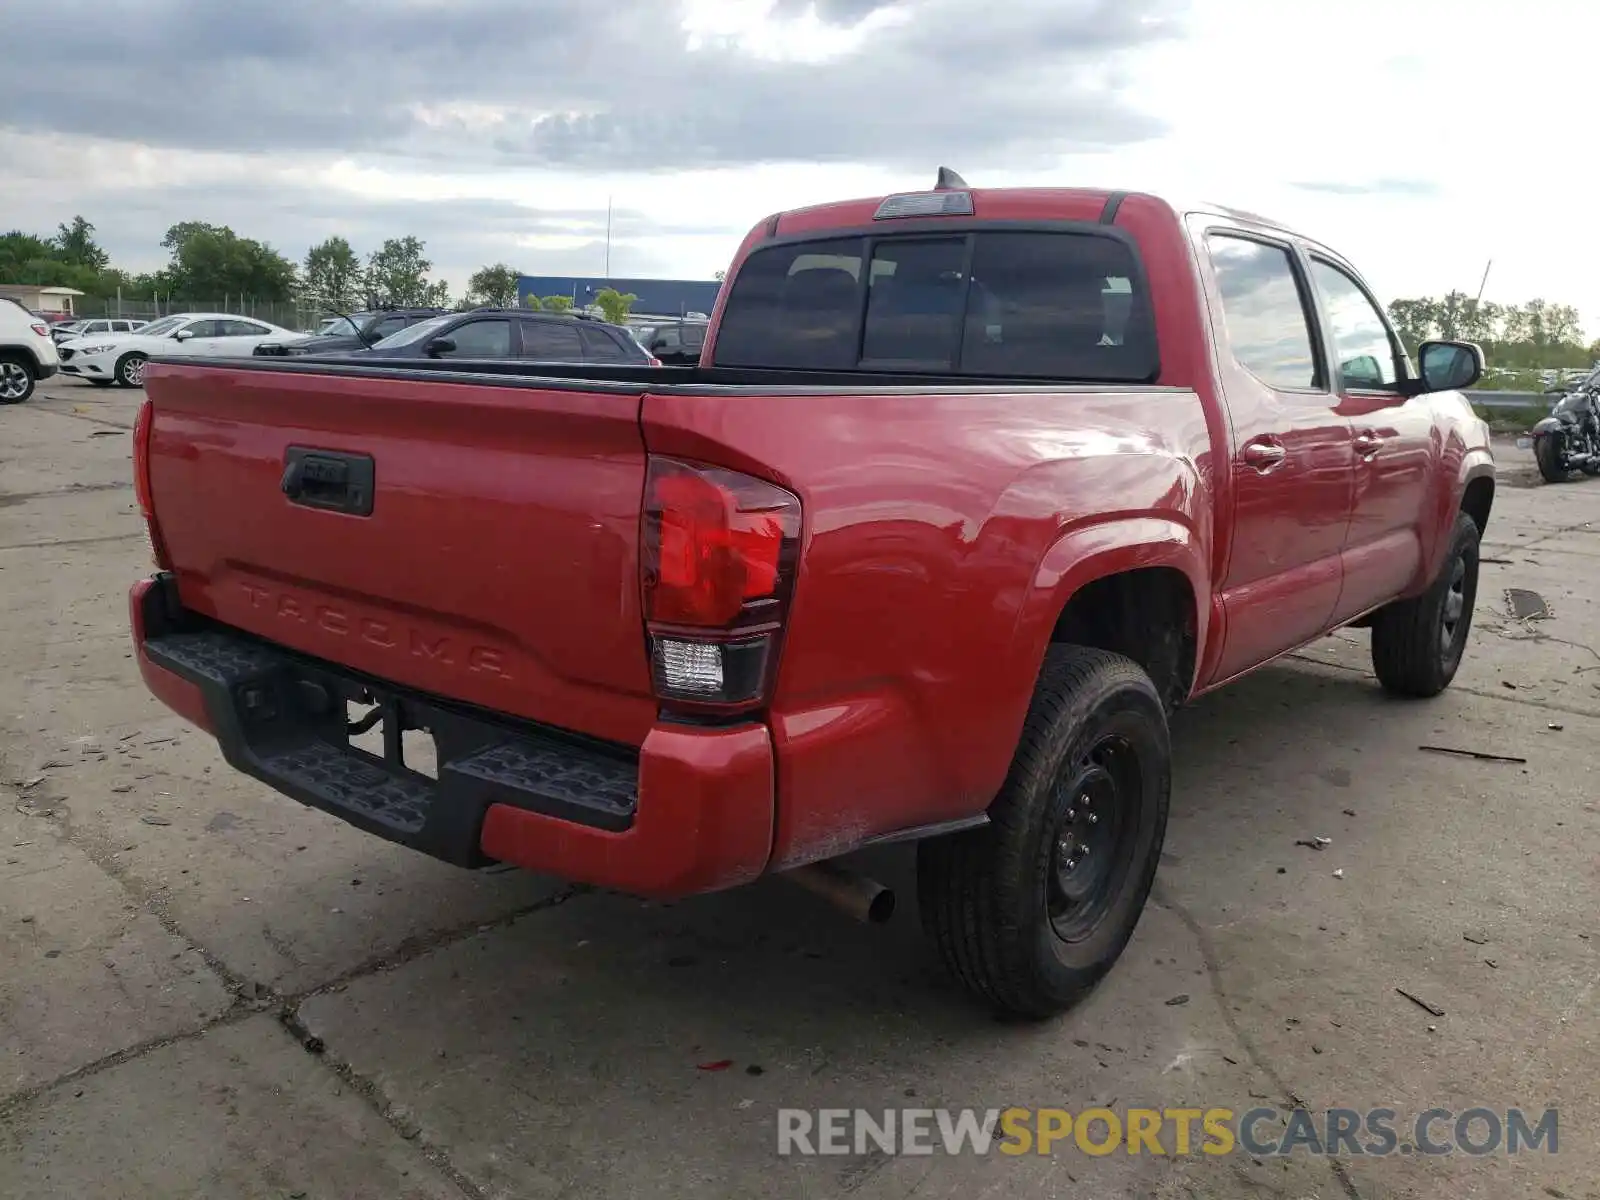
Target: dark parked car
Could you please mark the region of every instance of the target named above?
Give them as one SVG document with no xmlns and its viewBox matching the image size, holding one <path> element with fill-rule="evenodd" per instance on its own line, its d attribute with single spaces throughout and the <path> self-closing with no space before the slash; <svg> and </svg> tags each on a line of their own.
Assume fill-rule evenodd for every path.
<svg viewBox="0 0 1600 1200">
<path fill-rule="evenodd" d="M 417 324 L 444 314 L 448 311 L 433 306 L 372 311 L 332 317 L 326 320 L 316 334 L 290 341 L 266 343 L 256 349 L 254 354 L 267 356 L 317 354 L 363 349 Z"/>
<path fill-rule="evenodd" d="M 637 325 L 633 327 L 634 336 L 647 351 L 665 365 L 695 365 L 699 363 L 705 340 L 708 320 L 678 320 L 652 325 Z"/>
<path fill-rule="evenodd" d="M 494 359 L 511 359 L 566 363 L 635 363 L 641 365 L 662 365 L 639 345 L 627 329 L 584 314 L 562 314 L 487 308 L 441 315 L 398 332 L 366 350 L 350 351 L 363 357 Z"/>
</svg>

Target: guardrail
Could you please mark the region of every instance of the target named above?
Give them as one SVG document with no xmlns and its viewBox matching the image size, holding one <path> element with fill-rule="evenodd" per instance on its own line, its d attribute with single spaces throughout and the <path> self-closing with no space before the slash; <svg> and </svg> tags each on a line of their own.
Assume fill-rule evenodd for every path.
<svg viewBox="0 0 1600 1200">
<path fill-rule="evenodd" d="M 1539 407 L 1548 408 L 1553 405 L 1555 398 L 1541 393 L 1497 391 L 1470 389 L 1464 393 L 1471 403 L 1489 408 L 1510 408 Z"/>
</svg>

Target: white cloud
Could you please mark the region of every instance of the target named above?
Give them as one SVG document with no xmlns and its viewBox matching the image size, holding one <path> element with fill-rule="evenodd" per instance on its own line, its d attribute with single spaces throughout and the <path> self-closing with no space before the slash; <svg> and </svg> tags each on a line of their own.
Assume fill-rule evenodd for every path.
<svg viewBox="0 0 1600 1200">
<path fill-rule="evenodd" d="M 387 236 L 418 232 L 457 288 L 476 265 L 502 257 L 534 272 L 602 270 L 606 204 L 614 205 L 612 272 L 710 277 L 754 222 L 778 209 L 926 185 L 944 162 L 978 185 L 1086 184 L 1210 199 L 1274 215 L 1347 253 L 1384 297 L 1475 290 L 1491 257 L 1488 297 L 1510 302 L 1540 297 L 1578 305 L 1591 336 L 1600 333 L 1600 248 L 1586 184 L 1594 84 L 1578 53 L 1598 41 L 1600 11 L 1566 0 L 1193 0 L 1189 3 L 1062 0 L 986 6 L 935 0 L 685 0 L 675 41 L 669 5 L 601 6 L 610 15 L 588 33 L 561 8 L 572 121 L 542 141 L 528 134 L 530 115 L 562 116 L 546 82 L 525 97 L 481 77 L 509 60 L 456 33 L 441 59 L 478 76 L 444 76 L 373 126 L 386 136 L 342 146 L 333 135 L 360 103 L 338 99 L 297 137 L 298 106 L 257 123 L 274 127 L 252 151 L 248 123 L 223 147 L 210 129 L 190 147 L 157 144 L 188 118 L 143 119 L 144 135 L 90 112 L 52 124 L 48 105 L 16 118 L 0 112 L 6 224 L 45 231 L 81 210 L 120 262 L 137 269 L 160 265 L 165 226 L 183 218 L 228 223 L 298 258 L 310 242 L 347 229 L 362 250 Z M 306 7 L 281 3 L 249 69 L 283 60 L 297 86 L 314 77 L 316 46 L 291 24 Z M 631 153 L 585 155 L 570 146 L 585 121 L 625 148 L 659 127 L 684 127 L 655 170 L 629 169 Z M 638 110 L 625 117 L 593 107 L 609 87 Z M 850 149 L 838 161 L 808 162 L 831 142 Z M 137 78 L 138 62 L 121 67 L 117 87 Z M 616 74 L 623 61 L 640 67 L 634 83 Z M 179 0 L 141 0 L 170 11 Z"/>
</svg>

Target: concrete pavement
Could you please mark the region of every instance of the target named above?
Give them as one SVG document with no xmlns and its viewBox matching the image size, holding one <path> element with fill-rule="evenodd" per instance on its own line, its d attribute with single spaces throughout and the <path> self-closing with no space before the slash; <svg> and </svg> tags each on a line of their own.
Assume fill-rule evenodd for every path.
<svg viewBox="0 0 1600 1200">
<path fill-rule="evenodd" d="M 149 563 L 127 476 L 134 394 L 52 380 L 29 405 L 0 410 L 0 1122 L 0 1196 L 11 1197 L 917 1197 L 1600 1197 L 1597 1111 L 1600 811 L 1592 766 L 1600 721 L 1600 481 L 1502 488 L 1491 523 L 1473 641 L 1455 687 L 1432 703 L 1389 701 L 1371 680 L 1364 633 L 1343 633 L 1201 702 L 1176 720 L 1177 779 L 1165 860 L 1150 909 L 1118 968 L 1080 1010 L 1044 1026 L 998 1025 L 948 983 L 917 931 L 907 851 L 881 851 L 867 862 L 900 888 L 903 912 L 888 929 L 859 929 L 779 882 L 668 906 L 579 891 L 512 871 L 471 876 L 360 834 L 231 773 L 212 744 L 145 695 L 128 651 L 123 592 Z M 777 1158 L 778 1107 L 1288 1106 L 1561 1110 L 1559 1153 L 1344 1158 L 1142 1155 Z M 1504 588 L 1533 588 L 1552 605 L 1552 619 L 1519 623 L 1505 614 Z M 1515 764 L 1423 752 L 1426 743 L 1523 758 Z M 1435 1017 L 1395 990 L 1400 987 L 1444 1010 Z M 1522 455 L 1507 483 L 1529 483 Z"/>
</svg>

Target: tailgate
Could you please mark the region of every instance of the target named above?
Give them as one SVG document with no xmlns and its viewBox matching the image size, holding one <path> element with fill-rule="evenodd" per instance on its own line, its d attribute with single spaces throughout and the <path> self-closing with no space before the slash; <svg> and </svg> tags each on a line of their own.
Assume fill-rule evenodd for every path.
<svg viewBox="0 0 1600 1200">
<path fill-rule="evenodd" d="M 147 376 L 153 411 L 150 476 L 154 510 L 186 607 L 294 649 L 437 695 L 626 744 L 639 745 L 655 716 L 640 606 L 638 542 L 645 463 L 638 390 L 539 388 L 511 378 L 497 383 L 342 376 L 162 364 Z"/>
</svg>

